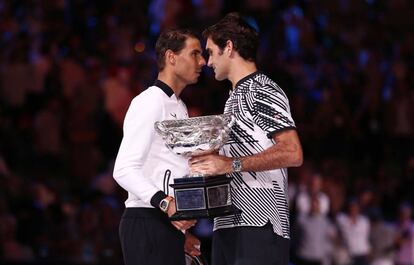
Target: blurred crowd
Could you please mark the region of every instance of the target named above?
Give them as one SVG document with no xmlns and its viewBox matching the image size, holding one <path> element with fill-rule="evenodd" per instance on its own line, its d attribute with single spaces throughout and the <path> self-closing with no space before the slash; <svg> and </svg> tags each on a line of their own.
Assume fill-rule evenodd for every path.
<svg viewBox="0 0 414 265">
<path fill-rule="evenodd" d="M 249 23 L 259 31 L 261 39 L 257 65 L 281 86 L 289 97 L 292 111 L 305 152 L 305 163 L 301 168 L 289 170 L 292 235 L 292 264 L 331 264 L 414 265 L 414 223 L 411 216 L 414 199 L 414 34 L 414 3 L 409 0 L 346 0 L 324 1 L 296 0 L 246 0 L 236 1 L 214 0 L 60 0 L 50 1 L 28 0 L 0 0 L 0 262 L 34 264 L 44 262 L 51 264 L 122 264 L 118 236 L 118 225 L 126 195 L 112 180 L 112 166 L 121 140 L 123 118 L 132 98 L 154 82 L 157 72 L 154 50 L 154 43 L 160 31 L 170 27 L 191 27 L 199 32 L 231 11 L 240 11 Z M 216 81 L 211 71 L 206 66 L 198 83 L 185 90 L 182 97 L 187 104 L 191 116 L 221 113 L 230 89 L 230 83 Z M 205 242 L 205 251 L 208 256 L 209 222 L 203 220 L 195 230 Z"/>
</svg>

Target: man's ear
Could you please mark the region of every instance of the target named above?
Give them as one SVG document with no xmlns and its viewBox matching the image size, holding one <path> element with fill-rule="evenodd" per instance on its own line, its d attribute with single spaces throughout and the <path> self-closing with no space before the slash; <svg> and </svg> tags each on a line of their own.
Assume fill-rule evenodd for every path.
<svg viewBox="0 0 414 265">
<path fill-rule="evenodd" d="M 173 65 L 175 65 L 175 53 L 171 50 L 167 50 L 165 53 L 166 63 Z"/>
<path fill-rule="evenodd" d="M 232 54 L 233 50 L 233 42 L 231 40 L 227 40 L 226 45 L 224 49 L 225 50 L 224 53 L 230 55 Z"/>
</svg>

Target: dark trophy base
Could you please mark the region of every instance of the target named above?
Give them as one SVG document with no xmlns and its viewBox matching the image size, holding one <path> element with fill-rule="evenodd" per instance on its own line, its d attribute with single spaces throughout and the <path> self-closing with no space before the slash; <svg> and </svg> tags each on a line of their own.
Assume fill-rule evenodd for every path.
<svg viewBox="0 0 414 265">
<path fill-rule="evenodd" d="M 172 220 L 180 220 L 189 219 L 210 218 L 233 214 L 242 212 L 238 208 L 232 205 L 230 189 L 230 184 L 231 178 L 221 175 L 222 176 L 204 177 L 198 177 L 178 178 L 174 179 L 174 184 L 169 185 L 174 188 L 174 190 L 177 212 L 169 218 Z"/>
</svg>

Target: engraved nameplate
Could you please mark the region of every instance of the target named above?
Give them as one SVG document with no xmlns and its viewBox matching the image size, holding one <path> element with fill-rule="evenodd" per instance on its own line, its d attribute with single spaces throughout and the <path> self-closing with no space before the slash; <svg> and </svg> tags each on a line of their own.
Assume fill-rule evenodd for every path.
<svg viewBox="0 0 414 265">
<path fill-rule="evenodd" d="M 205 209 L 206 207 L 205 197 L 204 192 L 204 188 L 200 187 L 202 188 L 193 188 L 176 190 L 175 193 L 176 205 L 177 211 L 196 210 Z"/>
<path fill-rule="evenodd" d="M 224 206 L 231 205 L 230 186 L 227 184 L 222 184 L 224 185 L 220 185 L 209 187 L 207 187 L 207 191 L 208 205 L 209 208 L 215 208 Z"/>
</svg>

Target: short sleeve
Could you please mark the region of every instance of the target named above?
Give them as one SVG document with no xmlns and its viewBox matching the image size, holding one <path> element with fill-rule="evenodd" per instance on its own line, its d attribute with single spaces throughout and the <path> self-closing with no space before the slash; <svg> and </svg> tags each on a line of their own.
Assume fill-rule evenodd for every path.
<svg viewBox="0 0 414 265">
<path fill-rule="evenodd" d="M 282 89 L 275 84 L 267 84 L 263 85 L 256 83 L 253 92 L 253 119 L 258 126 L 267 133 L 267 137 L 271 138 L 274 133 L 279 132 L 283 130 L 296 128 L 295 123 L 291 115 L 289 103 L 288 99 Z"/>
</svg>

